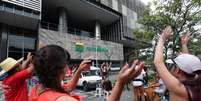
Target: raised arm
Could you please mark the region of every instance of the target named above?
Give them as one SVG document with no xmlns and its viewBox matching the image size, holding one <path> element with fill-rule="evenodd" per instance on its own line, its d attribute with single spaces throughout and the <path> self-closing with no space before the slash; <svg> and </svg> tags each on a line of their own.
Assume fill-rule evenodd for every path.
<svg viewBox="0 0 201 101">
<path fill-rule="evenodd" d="M 109 95 L 108 101 L 119 101 L 120 99 L 121 94 L 123 90 L 125 84 L 127 83 L 138 75 L 139 75 L 143 67 L 143 63 L 142 62 L 137 66 L 136 66 L 138 62 L 138 60 L 136 60 L 136 62 L 135 60 L 130 68 L 129 67 L 127 63 L 123 68 L 122 68 L 117 77 L 117 80 L 113 89 L 110 96 Z"/>
<path fill-rule="evenodd" d="M 100 67 L 102 73 L 104 71 L 104 67 L 106 64 L 104 61 L 101 65 L 101 69 Z"/>
<path fill-rule="evenodd" d="M 172 30 L 170 26 L 168 26 L 168 28 L 167 26 L 161 35 L 157 44 L 155 52 L 154 62 L 156 69 L 158 72 L 161 78 L 164 82 L 164 83 L 169 91 L 179 95 L 186 95 L 184 94 L 185 92 L 185 88 L 183 84 L 169 72 L 167 68 L 164 63 L 163 56 L 163 49 L 165 41 L 171 36 Z"/>
<path fill-rule="evenodd" d="M 183 53 L 187 53 L 188 55 L 189 51 L 187 46 L 189 38 L 190 37 L 192 33 L 187 33 L 187 34 L 181 37 L 181 52 Z"/>
<path fill-rule="evenodd" d="M 108 62 L 107 71 L 109 71 L 110 70 L 112 63 L 111 61 L 109 64 Z"/>
<path fill-rule="evenodd" d="M 67 90 L 66 88 L 67 91 L 72 91 L 74 88 L 75 90 L 75 88 L 80 77 L 82 71 L 87 68 L 90 68 L 91 64 L 88 64 L 92 61 L 90 60 L 85 60 L 83 61 L 82 61 L 78 68 L 78 69 L 71 80 L 68 82 L 66 86 L 67 86 Z"/>
<path fill-rule="evenodd" d="M 27 68 L 28 67 L 29 67 L 30 62 L 31 64 L 32 58 L 34 56 L 32 56 L 30 52 L 29 52 L 27 56 L 27 58 L 24 62 L 23 60 L 22 66 L 21 70 L 22 68 L 22 70 Z"/>
</svg>

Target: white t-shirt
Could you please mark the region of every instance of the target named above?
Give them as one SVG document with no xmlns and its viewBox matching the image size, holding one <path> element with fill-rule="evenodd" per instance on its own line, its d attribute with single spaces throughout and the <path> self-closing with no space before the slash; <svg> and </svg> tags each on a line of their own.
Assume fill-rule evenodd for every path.
<svg viewBox="0 0 201 101">
<path fill-rule="evenodd" d="M 138 79 L 143 80 L 144 75 L 145 77 L 146 72 L 144 70 L 143 68 L 141 72 L 135 79 Z M 133 81 L 132 84 L 133 82 L 133 86 L 138 87 L 138 86 L 142 86 L 143 84 L 143 82 L 141 81 Z"/>
<path fill-rule="evenodd" d="M 165 86 L 163 81 L 160 77 L 159 82 L 160 86 L 155 89 L 155 93 L 160 94 L 164 94 L 166 90 L 166 86 Z"/>
</svg>

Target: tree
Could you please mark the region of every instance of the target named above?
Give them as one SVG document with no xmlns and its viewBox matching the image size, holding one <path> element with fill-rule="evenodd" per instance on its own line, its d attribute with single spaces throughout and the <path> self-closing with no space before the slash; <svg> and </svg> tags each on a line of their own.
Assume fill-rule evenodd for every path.
<svg viewBox="0 0 201 101">
<path fill-rule="evenodd" d="M 201 34 L 194 34 L 193 38 L 191 39 L 188 46 L 189 48 L 190 53 L 197 55 L 200 55 L 201 56 L 201 44 L 200 46 L 201 40 Z M 200 58 L 201 58 L 201 57 L 200 57 Z"/>
<path fill-rule="evenodd" d="M 145 65 L 149 65 L 153 63 L 150 62 L 154 59 L 152 59 L 153 55 L 152 52 L 153 52 L 152 48 L 153 50 L 151 42 L 153 40 L 154 34 L 154 33 L 150 31 L 152 30 L 146 30 L 146 33 L 145 30 L 135 29 L 133 32 L 134 36 L 134 40 L 135 40 L 137 45 L 136 46 L 134 49 L 134 54 L 130 57 L 132 57 L 131 60 L 134 58 L 140 59 L 144 61 L 145 61 Z"/>
<path fill-rule="evenodd" d="M 200 43 L 199 45 L 198 43 L 201 41 L 199 40 L 201 37 L 198 37 L 199 33 L 200 33 L 200 29 L 196 29 L 195 26 L 197 26 L 201 25 L 201 1 L 199 0 L 160 0 L 158 1 L 153 1 L 153 3 L 151 4 L 155 5 L 155 9 L 153 10 L 149 8 L 150 6 L 149 4 L 148 8 L 144 11 L 142 19 L 138 20 L 140 21 L 138 22 L 144 26 L 144 32 L 143 30 L 144 35 L 151 36 L 155 40 L 153 41 L 157 41 L 158 37 L 163 29 L 168 25 L 172 26 L 173 32 L 173 34 L 171 38 L 167 43 L 165 46 L 165 56 L 167 59 L 169 55 L 167 54 L 171 53 L 170 57 L 174 57 L 177 52 L 179 49 L 180 43 L 179 45 L 180 36 L 189 31 L 193 33 L 194 39 L 197 39 L 196 43 L 195 40 L 192 46 L 192 42 L 189 44 L 190 48 L 190 50 L 194 51 L 198 51 L 196 50 L 191 50 L 196 48 L 194 47 L 201 47 Z M 155 42 L 154 46 L 153 51 L 155 51 L 155 47 L 157 43 Z"/>
</svg>

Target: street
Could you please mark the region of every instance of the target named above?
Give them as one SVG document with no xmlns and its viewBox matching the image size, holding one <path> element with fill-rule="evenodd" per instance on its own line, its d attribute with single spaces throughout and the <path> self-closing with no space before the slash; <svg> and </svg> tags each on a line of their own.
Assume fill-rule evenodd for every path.
<svg viewBox="0 0 201 101">
<path fill-rule="evenodd" d="M 81 87 L 77 87 L 75 91 L 73 92 L 83 97 L 85 101 L 105 101 L 105 100 L 104 96 L 98 97 L 95 96 L 96 91 L 95 90 L 97 89 L 92 89 L 87 92 L 83 91 Z M 132 92 L 126 89 L 124 89 L 123 93 L 122 93 L 120 101 L 133 101 L 133 99 Z M 116 76 L 118 75 L 114 74 L 112 75 L 109 76 L 109 77 L 111 81 L 116 80 Z"/>
<path fill-rule="evenodd" d="M 96 97 L 95 94 L 95 89 L 91 90 L 87 92 L 81 91 L 83 90 L 79 88 L 74 91 L 74 92 L 79 95 L 83 97 L 85 101 L 105 101 L 105 98 L 103 96 L 99 97 Z M 132 92 L 127 90 L 124 90 L 121 96 L 121 97 L 120 101 L 133 101 L 133 99 Z"/>
</svg>

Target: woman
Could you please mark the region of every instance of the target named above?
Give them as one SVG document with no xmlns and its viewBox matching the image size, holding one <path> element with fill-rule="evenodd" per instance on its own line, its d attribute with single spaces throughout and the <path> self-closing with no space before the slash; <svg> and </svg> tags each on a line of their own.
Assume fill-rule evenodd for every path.
<svg viewBox="0 0 201 101">
<path fill-rule="evenodd" d="M 28 96 L 27 91 L 28 91 L 27 87 L 27 83 L 26 80 L 30 78 L 32 75 L 34 68 L 31 64 L 30 66 L 30 64 L 32 60 L 32 56 L 30 52 L 27 56 L 27 58 L 21 65 L 23 58 L 16 60 L 12 58 L 8 58 L 4 60 L 4 61 L 0 63 L 0 66 L 1 70 L 6 71 L 3 75 L 7 75 L 2 77 L 4 78 L 2 84 L 8 86 L 10 89 L 5 92 L 4 91 L 5 99 L 7 101 L 26 101 L 28 100 Z"/>
<path fill-rule="evenodd" d="M 134 101 L 142 101 L 140 100 L 145 101 L 144 90 L 144 86 L 143 88 L 144 85 L 144 81 L 143 79 L 146 75 L 146 73 L 143 68 L 141 72 L 136 78 L 135 77 L 132 83 L 133 87 L 133 89 Z"/>
<path fill-rule="evenodd" d="M 174 59 L 171 61 L 175 64 L 174 65 L 172 69 L 172 74 L 169 72 L 163 61 L 163 49 L 165 41 L 169 38 L 172 32 L 172 30 L 170 26 L 168 26 L 163 32 L 160 37 L 158 43 L 156 47 L 154 62 L 154 63 L 159 74 L 165 85 L 169 91 L 169 97 L 170 101 L 201 101 L 201 64 L 200 60 L 196 56 L 188 54 L 182 54 L 178 56 Z"/>
<path fill-rule="evenodd" d="M 103 90 L 108 91 L 106 92 L 110 92 L 112 89 L 112 84 L 110 80 L 109 79 L 109 71 L 111 67 L 111 63 L 112 64 L 110 61 L 110 65 L 107 61 L 106 63 L 104 62 L 101 66 L 101 71 L 102 81 L 101 82 Z"/>
<path fill-rule="evenodd" d="M 62 47 L 54 45 L 49 45 L 42 48 L 38 51 L 34 57 L 33 62 L 34 68 L 35 66 L 36 73 L 39 78 L 39 82 L 42 83 L 36 86 L 37 87 L 32 88 L 31 93 L 29 99 L 29 101 L 76 101 L 83 100 L 78 96 L 72 96 L 68 93 L 71 91 L 75 88 L 80 76 L 81 72 L 84 68 L 89 68 L 90 66 L 89 62 L 91 62 L 90 60 L 86 60 L 81 63 L 77 71 L 71 81 L 66 85 L 62 85 L 62 80 L 64 80 L 67 66 L 68 61 L 69 63 L 70 57 L 69 53 L 62 48 Z"/>
</svg>

